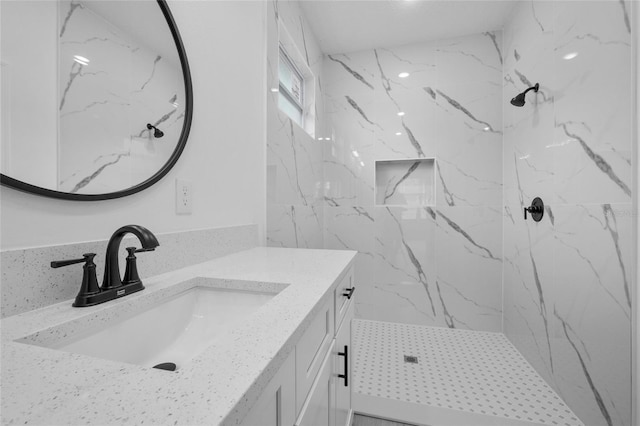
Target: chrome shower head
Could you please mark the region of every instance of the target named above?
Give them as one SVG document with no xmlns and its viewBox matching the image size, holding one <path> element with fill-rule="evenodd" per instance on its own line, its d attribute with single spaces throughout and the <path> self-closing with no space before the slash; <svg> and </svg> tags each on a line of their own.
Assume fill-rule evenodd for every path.
<svg viewBox="0 0 640 426">
<path fill-rule="evenodd" d="M 537 82 L 534 86 L 527 89 L 523 92 L 511 99 L 510 103 L 516 107 L 520 107 L 524 106 L 526 93 L 530 91 L 531 90 L 535 90 L 533 91 L 538 92 L 539 88 L 539 84 Z"/>
</svg>

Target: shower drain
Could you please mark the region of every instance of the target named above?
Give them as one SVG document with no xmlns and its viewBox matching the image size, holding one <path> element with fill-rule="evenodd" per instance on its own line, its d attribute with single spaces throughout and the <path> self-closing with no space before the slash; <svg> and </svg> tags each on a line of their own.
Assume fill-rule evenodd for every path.
<svg viewBox="0 0 640 426">
<path fill-rule="evenodd" d="M 418 363 L 418 359 L 416 356 L 404 355 L 404 362 L 407 363 L 411 363 L 416 364 Z"/>
<path fill-rule="evenodd" d="M 500 417 L 493 422 L 485 421 L 458 423 L 467 425 L 480 424 L 532 424 L 552 426 L 585 426 L 502 333 L 473 331 L 365 320 L 352 320 L 353 368 L 353 393 L 374 405 L 379 397 L 387 399 L 391 407 L 395 401 L 417 404 L 432 407 Z M 404 410 L 405 405 L 395 405 L 400 410 Z M 505 418 L 515 421 L 510 423 Z"/>
</svg>

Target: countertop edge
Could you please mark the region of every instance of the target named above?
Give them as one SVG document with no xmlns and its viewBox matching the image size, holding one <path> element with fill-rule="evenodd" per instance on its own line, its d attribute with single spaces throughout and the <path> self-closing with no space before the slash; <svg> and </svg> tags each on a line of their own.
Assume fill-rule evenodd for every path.
<svg viewBox="0 0 640 426">
<path fill-rule="evenodd" d="M 343 269 L 335 278 L 330 286 L 326 290 L 324 294 L 318 299 L 313 307 L 290 336 L 277 354 L 272 358 L 259 376 L 255 378 L 253 383 L 234 407 L 220 422 L 220 426 L 226 426 L 239 425 L 251 409 L 270 382 L 275 376 L 295 347 L 304 333 L 308 328 L 311 322 L 315 317 L 327 298 L 330 298 L 335 287 L 348 271 L 350 267 L 354 265 L 357 252 L 353 251 L 354 255 Z M 240 410 L 238 406 L 244 401 L 245 404 Z"/>
<path fill-rule="evenodd" d="M 78 355 L 35 346 L 33 352 L 17 340 L 43 324 L 43 319 L 62 318 L 68 314 L 70 319 L 61 324 L 88 316 L 82 311 L 69 310 L 68 301 L 1 319 L 2 336 L 3 380 L 5 373 L 9 375 L 8 387 L 2 394 L 2 423 L 26 422 L 37 424 L 51 424 L 81 422 L 101 424 L 122 423 L 123 418 L 116 414 L 126 414 L 127 423 L 137 424 L 146 420 L 158 424 L 203 424 L 237 425 L 243 420 L 292 351 L 341 278 L 354 265 L 357 252 L 348 250 L 293 249 L 256 247 L 150 278 L 160 282 L 168 276 L 173 281 L 175 275 L 195 278 L 205 271 L 222 280 L 240 280 L 293 285 L 297 289 L 287 297 L 302 297 L 303 305 L 292 311 L 296 326 L 285 326 L 282 332 L 273 331 L 273 344 L 258 346 L 260 351 L 237 361 L 251 367 L 244 377 L 240 376 L 237 384 L 231 386 L 203 379 L 192 389 L 188 388 L 188 377 L 172 379 L 146 378 L 135 388 L 122 390 L 134 395 L 155 389 L 157 393 L 144 400 L 135 401 L 130 406 L 122 407 L 124 396 L 114 396 L 111 401 L 119 412 L 112 415 L 108 408 L 100 409 L 95 418 L 78 417 L 78 411 L 91 406 L 91 401 L 78 400 L 78 392 L 70 392 L 75 383 L 70 379 L 59 385 L 53 379 L 63 373 L 50 373 L 32 372 L 22 383 L 18 377 L 22 376 L 23 370 L 43 362 L 44 371 L 54 371 L 52 366 L 82 360 L 83 363 L 71 365 L 65 369 L 81 378 L 82 367 L 97 369 L 90 377 L 116 370 L 120 373 L 103 383 L 92 385 L 101 390 L 107 390 L 136 380 L 143 373 L 125 365 L 118 369 L 118 363 L 114 361 L 87 360 Z M 180 409 L 179 398 L 148 418 L 136 417 L 136 409 L 154 410 L 145 403 L 166 404 L 175 393 L 165 387 L 174 385 L 188 393 L 184 400 L 196 405 L 194 412 L 189 412 L 189 408 Z M 63 393 L 58 402 L 59 411 L 50 418 L 48 408 L 53 403 L 47 391 Z M 231 376 L 209 368 L 201 373 L 209 379 Z M 234 357 L 227 351 L 220 352 L 222 365 L 232 366 Z M 200 405 L 206 393 L 212 400 L 211 407 Z M 281 312 L 284 305 L 282 300 L 268 314 Z M 86 392 L 93 387 L 81 381 L 77 388 Z M 35 396 L 25 390 L 25 386 L 39 387 Z M 239 333 L 233 336 L 236 350 L 243 335 Z M 198 365 L 218 365 L 210 357 Z M 258 261 L 244 268 L 238 266 L 254 258 Z M 99 316 L 101 310 L 87 311 Z M 290 266 L 290 270 L 282 270 L 281 265 Z M 177 285 L 177 281 L 165 287 L 170 288 Z M 25 361 L 20 355 L 28 354 Z M 27 394 L 29 398 L 20 397 Z"/>
</svg>

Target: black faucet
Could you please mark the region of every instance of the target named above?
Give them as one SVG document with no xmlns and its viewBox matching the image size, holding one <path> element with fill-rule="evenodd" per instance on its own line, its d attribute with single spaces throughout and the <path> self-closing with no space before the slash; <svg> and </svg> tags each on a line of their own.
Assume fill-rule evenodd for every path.
<svg viewBox="0 0 640 426">
<path fill-rule="evenodd" d="M 83 307 L 97 305 L 144 289 L 142 282 L 138 277 L 135 253 L 140 252 L 153 251 L 159 244 L 154 234 L 144 227 L 137 225 L 126 225 L 114 232 L 107 245 L 104 279 L 101 287 L 97 286 L 96 269 L 93 260 L 95 253 L 85 254 L 82 259 L 76 259 L 64 261 L 51 261 L 51 267 L 56 268 L 78 263 L 85 262 L 83 279 L 81 288 L 73 304 L 74 307 Z M 127 248 L 128 254 L 124 283 L 120 276 L 118 256 L 120 244 L 124 236 L 129 233 L 136 235 L 142 245 L 141 250 L 131 247 Z"/>
<path fill-rule="evenodd" d="M 120 274 L 118 255 L 120 244 L 123 238 L 127 233 L 131 233 L 137 236 L 143 248 L 135 251 L 136 252 L 152 251 L 160 245 L 154 234 L 144 227 L 137 225 L 127 225 L 116 230 L 109 240 L 106 251 L 104 277 L 102 285 L 102 291 L 120 287 L 124 284 L 121 279 Z M 144 288 L 140 282 L 140 291 Z M 132 254 L 130 251 L 130 258 Z"/>
</svg>

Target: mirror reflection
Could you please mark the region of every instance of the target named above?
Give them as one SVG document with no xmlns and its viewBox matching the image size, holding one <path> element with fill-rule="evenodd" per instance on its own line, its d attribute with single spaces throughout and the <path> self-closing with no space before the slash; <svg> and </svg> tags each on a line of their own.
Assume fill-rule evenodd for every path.
<svg viewBox="0 0 640 426">
<path fill-rule="evenodd" d="M 2 174 L 44 188 L 76 194 L 103 194 L 124 190 L 147 180 L 165 165 L 175 150 L 181 134 L 185 115 L 185 91 L 181 65 L 176 46 L 164 15 L 156 1 L 6 1 L 0 2 L 2 41 L 2 136 Z"/>
</svg>

